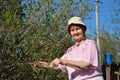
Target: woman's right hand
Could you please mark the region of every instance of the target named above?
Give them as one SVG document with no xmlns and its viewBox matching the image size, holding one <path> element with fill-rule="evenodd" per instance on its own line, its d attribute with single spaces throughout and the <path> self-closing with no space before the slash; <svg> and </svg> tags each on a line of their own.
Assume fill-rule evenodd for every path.
<svg viewBox="0 0 120 80">
<path fill-rule="evenodd" d="M 57 58 L 55 58 L 50 64 L 51 67 L 58 67 L 58 63 L 59 65 L 61 63 L 61 59 Z"/>
</svg>

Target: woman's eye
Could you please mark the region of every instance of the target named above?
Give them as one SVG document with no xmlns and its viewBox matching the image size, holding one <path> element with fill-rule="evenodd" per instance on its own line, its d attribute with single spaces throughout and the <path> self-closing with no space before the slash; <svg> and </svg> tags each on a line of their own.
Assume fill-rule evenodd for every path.
<svg viewBox="0 0 120 80">
<path fill-rule="evenodd" d="M 69 31 L 73 32 L 75 30 L 73 29 Z"/>
<path fill-rule="evenodd" d="M 76 30 L 79 30 L 81 28 L 76 28 Z"/>
</svg>

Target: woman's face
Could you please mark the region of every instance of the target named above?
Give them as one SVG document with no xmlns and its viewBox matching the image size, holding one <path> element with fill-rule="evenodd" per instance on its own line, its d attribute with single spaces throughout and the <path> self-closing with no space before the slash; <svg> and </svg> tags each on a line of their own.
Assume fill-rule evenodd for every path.
<svg viewBox="0 0 120 80">
<path fill-rule="evenodd" d="M 73 38 L 78 42 L 84 39 L 84 33 L 83 29 L 77 26 L 73 25 L 71 25 L 70 28 L 70 33 Z"/>
</svg>

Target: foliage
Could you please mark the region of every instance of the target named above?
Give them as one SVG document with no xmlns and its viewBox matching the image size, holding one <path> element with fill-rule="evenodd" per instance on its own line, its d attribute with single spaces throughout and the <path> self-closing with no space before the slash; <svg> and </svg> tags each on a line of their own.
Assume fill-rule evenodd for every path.
<svg viewBox="0 0 120 80">
<path fill-rule="evenodd" d="M 27 5 L 25 4 L 21 6 L 21 2 L 17 0 L 1 0 L 0 3 L 0 54 L 0 67 L 1 65 L 0 72 L 0 79 L 3 80 L 9 80 L 13 79 L 22 80 L 49 80 L 67 80 L 67 76 L 66 73 L 62 73 L 61 71 L 52 71 L 41 68 L 36 68 L 34 72 L 33 69 L 28 65 L 24 63 L 37 60 L 41 60 L 45 61 L 50 62 L 56 57 L 61 57 L 67 48 L 73 44 L 73 43 L 70 36 L 66 34 L 66 30 L 67 20 L 68 19 L 74 15 L 83 17 L 83 20 L 90 10 L 90 6 L 88 2 L 88 0 L 81 0 L 77 2 L 70 0 L 72 1 L 67 1 L 63 0 L 60 2 L 56 2 L 52 0 L 47 1 L 45 0 L 36 0 L 36 3 L 32 0 L 27 0 L 29 4 Z"/>
<path fill-rule="evenodd" d="M 100 41 L 101 45 L 100 43 L 101 48 L 100 46 L 101 50 L 101 54 L 102 62 L 105 63 L 105 59 L 103 58 L 105 58 L 105 54 L 108 53 L 112 55 L 113 57 L 112 56 L 113 60 L 114 61 L 115 61 L 115 57 L 114 57 L 116 54 L 115 48 L 115 44 L 113 40 L 111 38 L 109 34 L 110 33 L 103 33 L 101 37 L 100 36 Z"/>
<path fill-rule="evenodd" d="M 114 27 L 112 28 L 113 30 L 112 40 L 114 40 L 115 46 L 115 50 L 117 55 L 116 56 L 115 55 L 116 59 L 115 61 L 119 63 L 120 62 L 119 57 L 120 59 L 120 34 L 119 36 L 120 32 L 120 13 L 119 15 L 120 11 L 120 1 L 118 0 L 114 0 L 115 5 L 113 7 L 112 5 L 111 12 L 111 18 L 112 16 L 111 22 L 115 25 L 111 27 Z M 113 12 L 114 12 L 114 13 L 113 14 Z"/>
<path fill-rule="evenodd" d="M 120 45 L 120 34 L 119 36 L 120 30 L 120 22 L 119 24 L 120 19 L 120 15 L 119 12 L 120 14 L 119 6 L 120 8 L 120 4 L 119 0 L 113 0 L 113 3 L 111 3 L 111 7 L 109 8 L 110 12 L 110 16 L 111 15 L 109 19 L 111 22 L 109 25 L 104 25 L 101 31 L 100 42 L 101 53 L 102 63 L 106 62 L 105 61 L 104 56 L 106 53 L 110 53 L 112 56 L 113 62 L 119 62 L 119 57 L 118 53 L 120 53 L 120 47 L 119 49 Z M 105 28 L 108 28 L 106 31 Z M 114 6 L 113 4 L 114 2 Z"/>
<path fill-rule="evenodd" d="M 16 0 L 8 0 L 10 1 L 5 0 L 1 0 L 0 3 L 0 16 L 1 14 L 0 19 L 0 67 L 1 65 L 0 72 L 0 78 L 1 80 L 10 79 L 19 79 L 21 76 L 21 79 L 23 75 L 28 74 L 29 74 L 28 71 L 30 71 L 30 68 L 26 66 L 22 65 L 20 65 L 21 62 L 26 60 L 26 56 L 27 57 L 25 53 L 27 51 L 24 49 L 24 45 L 20 43 L 24 40 L 22 39 L 24 39 L 23 34 L 25 31 L 25 29 L 24 28 L 28 26 L 25 26 L 27 25 L 23 26 L 24 24 L 23 23 L 20 19 L 20 18 L 23 13 L 19 10 L 22 9 L 20 6 L 19 2 Z M 25 76 L 27 77 L 31 76 L 29 75 Z M 15 74 L 18 73 L 20 74 Z M 18 66 L 19 65 L 21 66 Z"/>
</svg>

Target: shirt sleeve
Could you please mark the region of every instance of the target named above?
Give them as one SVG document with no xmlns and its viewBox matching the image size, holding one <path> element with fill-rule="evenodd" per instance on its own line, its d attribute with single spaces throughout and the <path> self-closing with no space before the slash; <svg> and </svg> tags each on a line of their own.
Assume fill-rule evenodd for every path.
<svg viewBox="0 0 120 80">
<path fill-rule="evenodd" d="M 98 50 L 96 45 L 94 41 L 92 40 L 90 41 L 88 41 L 87 45 L 86 43 L 83 49 L 82 58 L 82 60 L 91 64 L 96 67 L 100 66 L 99 65 L 98 59 L 99 60 L 98 54 Z"/>
<path fill-rule="evenodd" d="M 67 70 L 65 65 L 63 65 L 59 64 L 58 67 L 58 69 L 63 70 L 61 71 L 66 72 L 66 70 Z M 59 59 L 65 59 L 63 60 L 68 59 L 66 57 L 66 53 Z"/>
</svg>

